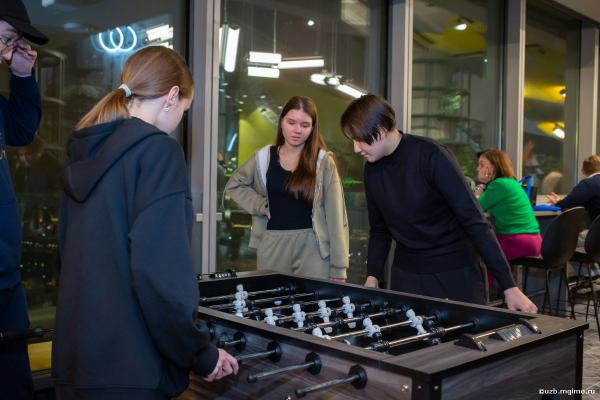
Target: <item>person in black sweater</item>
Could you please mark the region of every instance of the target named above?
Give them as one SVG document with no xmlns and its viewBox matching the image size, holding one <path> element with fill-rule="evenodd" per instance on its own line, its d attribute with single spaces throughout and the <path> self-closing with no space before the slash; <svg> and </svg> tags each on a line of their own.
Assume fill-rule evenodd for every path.
<svg viewBox="0 0 600 400">
<path fill-rule="evenodd" d="M 69 160 L 62 177 L 65 188 L 60 214 L 59 239 L 61 262 L 59 289 L 52 354 L 52 371 L 57 400 L 167 399 L 177 396 L 186 389 L 190 370 L 210 381 L 237 372 L 238 362 L 225 351 L 212 344 L 206 324 L 198 319 L 199 292 L 191 256 L 192 206 L 188 175 L 182 148 L 169 134 L 174 131 L 193 100 L 194 83 L 184 60 L 174 51 L 161 46 L 150 46 L 129 56 L 121 76 L 121 86 L 107 94 L 78 124 L 67 145 Z"/>
<path fill-rule="evenodd" d="M 559 207 L 562 209 L 566 209 L 581 206 L 585 207 L 590 215 L 591 221 L 600 215 L 600 156 L 596 155 L 592 155 L 585 158 L 583 162 L 581 171 L 585 178 L 578 183 L 567 196 L 562 199 L 555 193 L 551 193 L 547 195 L 548 203 Z"/>
<path fill-rule="evenodd" d="M 478 252 L 497 278 L 505 294 L 507 306 L 513 310 L 536 312 L 537 308 L 516 286 L 503 253 L 491 229 L 466 182 L 454 158 L 448 150 L 433 140 L 400 132 L 396 128 L 395 112 L 385 100 L 375 95 L 367 95 L 353 101 L 342 115 L 341 123 L 344 134 L 353 141 L 354 151 L 366 159 L 364 177 L 370 226 L 366 287 L 378 287 L 392 239 L 397 243 L 391 274 L 391 289 L 400 291 L 481 304 L 485 303 L 484 278 L 479 265 Z"/>
</svg>

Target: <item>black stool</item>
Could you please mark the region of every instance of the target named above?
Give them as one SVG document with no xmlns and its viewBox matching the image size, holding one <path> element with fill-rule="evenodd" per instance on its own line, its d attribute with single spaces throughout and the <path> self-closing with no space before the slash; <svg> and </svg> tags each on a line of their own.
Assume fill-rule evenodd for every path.
<svg viewBox="0 0 600 400">
<path fill-rule="evenodd" d="M 554 271 L 560 273 L 559 286 L 556 304 L 557 316 L 558 314 L 563 278 L 568 288 L 568 282 L 566 272 L 566 264 L 574 254 L 577 244 L 578 235 L 585 220 L 587 214 L 583 207 L 576 207 L 563 212 L 554 219 L 550 224 L 543 237 L 541 249 L 541 257 L 528 257 L 512 260 L 510 265 L 522 265 L 524 269 L 523 282 L 523 292 L 526 293 L 529 268 L 537 268 L 545 270 L 545 282 L 544 299 L 541 311 L 543 314 L 548 303 L 549 314 L 553 314 L 551 301 L 550 288 L 550 279 Z M 571 317 L 575 319 L 574 310 L 574 306 L 568 289 L 567 296 L 571 309 Z"/>
<path fill-rule="evenodd" d="M 580 279 L 584 277 L 583 286 L 587 286 L 585 293 L 587 295 L 586 316 L 586 322 L 588 317 L 590 302 L 590 296 L 593 301 L 594 312 L 599 338 L 600 336 L 600 320 L 598 310 L 598 301 L 591 271 L 591 266 L 595 263 L 600 263 L 600 215 L 591 224 L 585 240 L 584 247 L 576 249 L 571 261 L 579 263 L 579 267 L 577 271 L 577 282 L 574 288 L 576 294 L 580 287 Z M 587 277 L 581 275 L 581 270 L 584 265 L 587 267 Z"/>
</svg>

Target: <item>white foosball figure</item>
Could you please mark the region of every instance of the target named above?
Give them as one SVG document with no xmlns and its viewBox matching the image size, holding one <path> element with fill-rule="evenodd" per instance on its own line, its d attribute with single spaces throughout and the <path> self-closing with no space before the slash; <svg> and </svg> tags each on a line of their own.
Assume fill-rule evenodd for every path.
<svg viewBox="0 0 600 400">
<path fill-rule="evenodd" d="M 241 317 L 243 317 L 243 312 L 244 312 L 248 311 L 245 300 L 243 299 L 243 295 L 242 293 L 238 291 L 235 295 L 235 299 L 233 303 L 233 304 L 235 311 L 235 315 Z"/>
<path fill-rule="evenodd" d="M 266 316 L 263 321 L 270 325 L 275 326 L 278 318 L 277 316 L 273 315 L 273 310 L 270 308 L 268 308 L 264 310 L 264 312 Z"/>
<path fill-rule="evenodd" d="M 294 304 L 293 307 L 293 319 L 296 324 L 297 324 L 298 328 L 302 328 L 304 326 L 304 322 L 306 318 L 306 314 L 305 312 L 301 310 L 301 308 L 300 304 Z"/>
<path fill-rule="evenodd" d="M 367 317 L 363 321 L 363 325 L 365 329 L 367 332 L 367 336 L 371 338 L 372 337 L 376 334 L 380 333 L 382 331 L 381 330 L 379 325 L 374 325 L 371 319 Z"/>
<path fill-rule="evenodd" d="M 406 316 L 411 322 L 410 326 L 416 329 L 419 335 L 420 334 L 425 334 L 426 332 L 422 325 L 424 319 L 420 316 L 416 316 L 415 312 L 411 309 L 410 309 L 406 312 Z"/>
<path fill-rule="evenodd" d="M 237 293 L 241 293 L 242 299 L 243 300 L 249 299 L 248 298 L 248 292 L 244 290 L 243 286 L 242 284 L 238 284 L 236 287 L 237 292 L 236 293 L 237 296 Z"/>
<path fill-rule="evenodd" d="M 319 300 L 318 304 L 319 308 L 319 315 L 325 323 L 329 323 L 330 321 L 329 317 L 331 316 L 332 312 L 332 310 L 328 307 L 327 306 L 325 301 L 323 300 Z M 330 327 L 327 327 L 323 329 L 326 333 L 330 333 L 334 330 Z"/>
<path fill-rule="evenodd" d="M 351 302 L 349 297 L 345 295 L 342 299 L 343 304 L 342 307 L 343 312 L 345 313 L 347 318 L 353 318 L 353 313 L 356 309 L 355 305 Z M 353 329 L 357 326 L 355 322 L 351 322 L 347 324 L 349 328 Z"/>
<path fill-rule="evenodd" d="M 315 327 L 312 331 L 312 335 L 316 337 L 325 338 L 323 339 L 331 340 L 331 337 L 328 335 L 324 335 L 323 332 L 320 327 Z"/>
</svg>

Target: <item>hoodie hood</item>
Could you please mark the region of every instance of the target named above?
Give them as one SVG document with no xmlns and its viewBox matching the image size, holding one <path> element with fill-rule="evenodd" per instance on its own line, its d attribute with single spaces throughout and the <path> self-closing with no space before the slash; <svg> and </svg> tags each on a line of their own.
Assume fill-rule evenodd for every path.
<svg viewBox="0 0 600 400">
<path fill-rule="evenodd" d="M 156 127 L 136 118 L 128 118 L 96 125 L 74 132 L 68 141 L 67 150 L 69 161 L 62 175 L 62 180 L 66 194 L 78 202 L 83 204 L 108 171 L 133 147 L 150 136 L 160 134 L 167 135 Z"/>
</svg>

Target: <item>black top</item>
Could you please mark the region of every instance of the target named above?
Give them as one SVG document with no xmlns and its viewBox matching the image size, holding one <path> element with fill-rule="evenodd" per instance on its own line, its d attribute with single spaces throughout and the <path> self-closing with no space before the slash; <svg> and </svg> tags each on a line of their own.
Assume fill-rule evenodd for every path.
<svg viewBox="0 0 600 400">
<path fill-rule="evenodd" d="M 430 273 L 466 267 L 477 262 L 472 243 L 504 289 L 516 286 L 509 270 L 508 264 L 491 228 L 465 180 L 454 158 L 447 149 L 436 142 L 426 138 L 403 134 L 400 143 L 393 153 L 373 163 L 365 163 L 365 189 L 369 214 L 370 232 L 368 254 L 368 275 L 381 278 L 392 238 L 396 241 L 397 245 L 394 264 L 401 268 L 418 272 Z"/>
<path fill-rule="evenodd" d="M 582 180 L 577 184 L 567 196 L 555 204 L 563 209 L 565 209 L 582 206 L 587 210 L 590 215 L 592 222 L 600 213 L 600 174 L 598 174 Z"/>
<path fill-rule="evenodd" d="M 277 145 L 270 148 L 270 161 L 267 172 L 267 188 L 269 204 L 269 208 L 271 216 L 267 224 L 267 230 L 284 230 L 305 229 L 312 228 L 312 207 L 307 204 L 303 199 L 296 199 L 288 192 L 287 187 L 292 172 L 285 170 L 280 163 Z"/>
<path fill-rule="evenodd" d="M 61 206 L 59 242 L 62 263 L 52 355 L 52 371 L 55 383 L 82 387 L 105 388 L 153 388 L 170 397 L 176 396 L 186 388 L 190 369 L 207 376 L 217 364 L 218 350 L 211 342 L 207 325 L 196 320 L 199 295 L 191 252 L 193 213 L 186 164 L 181 146 L 165 133 L 137 118 L 131 118 L 93 126 L 73 134 L 68 143 L 69 162 L 63 174 L 65 193 Z"/>
</svg>

